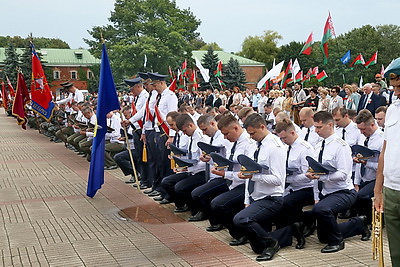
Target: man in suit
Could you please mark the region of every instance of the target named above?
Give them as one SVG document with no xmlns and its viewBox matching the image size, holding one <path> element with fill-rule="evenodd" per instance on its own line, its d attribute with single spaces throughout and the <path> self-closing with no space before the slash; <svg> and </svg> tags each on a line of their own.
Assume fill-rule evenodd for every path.
<svg viewBox="0 0 400 267">
<path fill-rule="evenodd" d="M 357 111 L 358 114 L 362 109 L 368 109 L 374 116 L 376 110 L 380 105 L 381 107 L 381 101 L 378 96 L 372 92 L 372 86 L 370 83 L 366 83 L 363 88 L 364 94 L 361 96 Z"/>
<path fill-rule="evenodd" d="M 208 106 L 213 107 L 214 101 L 214 95 L 212 93 L 212 89 L 207 89 L 206 94 L 205 106 Z"/>
</svg>

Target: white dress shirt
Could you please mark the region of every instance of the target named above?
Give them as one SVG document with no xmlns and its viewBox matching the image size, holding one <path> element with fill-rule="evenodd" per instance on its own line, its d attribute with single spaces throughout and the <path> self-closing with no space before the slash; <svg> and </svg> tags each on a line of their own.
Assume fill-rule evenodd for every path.
<svg viewBox="0 0 400 267">
<path fill-rule="evenodd" d="M 224 136 L 221 132 L 220 130 L 219 130 L 214 134 L 212 143 L 208 143 L 214 146 L 222 147 L 219 153 L 222 157 L 227 157 L 227 151 L 230 151 L 233 144 L 233 143 L 224 138 Z M 210 170 L 210 180 L 214 179 L 215 178 L 220 178 L 222 177 L 212 173 L 211 172 L 211 167 Z M 213 161 L 211 158 L 210 160 L 207 164 L 211 165 L 210 166 L 210 167 L 214 165 Z M 211 142 L 211 137 L 210 140 L 209 142 Z"/>
<path fill-rule="evenodd" d="M 199 173 L 197 172 L 205 171 L 205 162 L 200 161 L 199 158 L 200 158 L 201 152 L 200 148 L 198 146 L 198 142 L 202 142 L 209 143 L 210 139 L 208 136 L 202 134 L 202 131 L 198 128 L 197 127 L 192 136 L 189 137 L 188 156 L 191 155 L 191 159 L 194 159 L 199 160 L 194 166 L 190 167 L 188 167 L 188 172 L 194 174 Z M 191 145 L 190 147 L 190 143 L 192 143 Z"/>
<path fill-rule="evenodd" d="M 161 119 L 162 119 L 165 123 L 167 114 L 172 111 L 177 111 L 178 107 L 178 99 L 174 92 L 173 92 L 167 88 L 161 93 L 161 97 L 159 100 L 158 108 L 160 112 Z M 156 115 L 155 118 L 156 125 L 160 125 L 162 123 L 158 121 Z M 169 136 L 173 136 L 175 135 L 175 131 L 171 130 Z M 159 129 L 157 126 L 154 130 L 159 131 Z"/>
<path fill-rule="evenodd" d="M 137 99 L 135 105 L 137 112 L 137 113 L 132 116 L 129 120 L 138 130 L 140 127 L 137 121 L 142 120 L 144 115 L 145 110 L 146 102 L 149 96 L 149 94 L 146 90 L 142 90 L 142 91 L 137 97 Z"/>
<path fill-rule="evenodd" d="M 84 101 L 84 97 L 82 92 L 78 89 L 76 89 L 74 93 L 69 93 L 68 97 L 61 100 L 55 102 L 59 105 L 62 104 L 67 104 L 71 105 L 74 102 L 78 103 Z M 72 109 L 68 106 L 66 108 L 67 113 L 68 111 L 69 113 Z"/>
<path fill-rule="evenodd" d="M 315 127 L 313 124 L 310 128 L 304 127 L 301 130 L 299 134 L 300 138 L 304 140 L 307 134 L 309 128 L 310 130 L 310 131 L 307 142 L 311 144 L 313 147 L 314 149 L 318 142 L 322 141 L 322 139 L 315 131 Z"/>
<path fill-rule="evenodd" d="M 106 140 L 110 140 L 111 143 L 125 143 L 122 141 L 118 140 L 121 136 L 121 131 L 120 133 L 121 125 L 121 121 L 120 117 L 115 114 L 109 119 L 107 119 L 107 126 L 108 126 L 115 130 L 114 131 L 110 133 L 106 133 L 105 136 L 105 138 Z"/>
</svg>

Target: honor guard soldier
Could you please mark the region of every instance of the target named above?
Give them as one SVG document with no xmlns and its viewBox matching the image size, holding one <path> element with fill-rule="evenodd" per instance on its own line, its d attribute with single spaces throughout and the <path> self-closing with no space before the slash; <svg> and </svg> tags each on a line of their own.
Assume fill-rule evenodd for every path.
<svg viewBox="0 0 400 267">
<path fill-rule="evenodd" d="M 156 196 L 160 195 L 160 185 L 163 178 L 172 173 L 168 156 L 169 152 L 167 148 L 167 141 L 170 136 L 174 136 L 175 132 L 169 128 L 166 122 L 166 115 L 171 111 L 176 111 L 178 108 L 178 100 L 176 95 L 167 87 L 165 79 L 168 76 L 156 73 L 148 73 L 149 78 L 151 79 L 151 83 L 158 94 L 154 106 L 154 117 L 153 124 L 155 131 L 155 154 L 157 163 L 156 166 L 157 171 L 153 181 L 153 189 L 155 192 L 150 193 L 149 196 Z"/>
<path fill-rule="evenodd" d="M 227 159 L 234 162 L 233 166 L 226 169 L 211 168 L 211 172 L 215 175 L 223 177 L 227 182 L 229 191 L 225 192 L 214 198 L 211 202 L 212 215 L 216 218 L 217 221 L 228 229 L 233 239 L 229 244 L 233 246 L 244 245 L 247 241 L 247 239 L 243 232 L 237 229 L 233 222 L 233 217 L 244 208 L 245 185 L 245 181 L 239 178 L 238 175 L 241 167 L 237 160 L 237 156 L 243 154 L 248 156 L 253 155 L 257 147 L 255 142 L 251 139 L 249 135 L 240 125 L 237 119 L 231 114 L 223 115 L 218 122 L 218 128 L 224 136 L 224 138 L 233 143 L 230 150 L 227 151 Z M 209 230 L 214 230 L 211 227 Z"/>
<path fill-rule="evenodd" d="M 335 134 L 333 117 L 331 113 L 325 111 L 321 111 L 314 114 L 314 125 L 318 134 L 323 138 L 322 142 L 317 145 L 314 153 L 314 157 L 320 164 L 327 165 L 337 170 L 327 174 L 318 174 L 310 170 L 305 174 L 309 179 L 318 180 L 319 196 L 319 202 L 315 204 L 312 211 L 317 220 L 318 239 L 323 243 L 328 243 L 321 251 L 323 253 L 337 252 L 344 249 L 344 238 L 362 234 L 362 240 L 368 240 L 370 233 L 364 217 L 351 218 L 348 222 L 338 224 L 336 218 L 338 213 L 349 209 L 355 202 L 358 194 L 354 188 L 351 178 L 352 160 L 350 146 L 342 139 Z"/>
<path fill-rule="evenodd" d="M 74 128 L 74 134 L 70 135 L 67 139 L 67 143 L 71 144 L 71 149 L 75 151 L 75 152 L 79 152 L 79 142 L 85 138 L 86 137 L 80 134 L 80 130 L 82 126 L 87 125 L 88 121 L 88 119 L 83 115 L 82 110 L 84 107 L 84 102 L 80 102 L 76 105 L 78 106 L 78 111 L 76 116 L 75 116 L 73 128 Z"/>
<path fill-rule="evenodd" d="M 213 231 L 221 230 L 223 226 L 218 221 L 213 214 L 211 208 L 211 203 L 212 199 L 225 192 L 229 191 L 228 185 L 223 177 L 215 174 L 211 173 L 211 166 L 213 166 L 213 162 L 209 154 L 213 152 L 219 153 L 222 157 L 226 157 L 227 151 L 230 151 L 232 143 L 225 139 L 218 127 L 214 117 L 210 113 L 199 117 L 197 124 L 200 130 L 206 135 L 210 137 L 210 143 L 203 143 L 201 148 L 203 152 L 199 159 L 206 163 L 206 183 L 198 187 L 192 191 L 192 197 L 196 206 L 199 211 L 199 213 L 189 219 L 189 221 L 199 221 L 208 218 L 210 222 L 210 227 L 206 229 Z"/>
<path fill-rule="evenodd" d="M 187 158 L 190 160 L 197 160 L 197 163 L 183 171 L 167 176 L 162 179 L 161 186 L 167 193 L 169 197 L 169 200 L 174 202 L 176 206 L 175 212 L 185 212 L 192 208 L 192 215 L 196 215 L 197 211 L 193 210 L 194 206 L 192 203 L 193 201 L 191 197 L 191 191 L 198 186 L 205 183 L 205 163 L 199 160 L 201 152 L 198 146 L 198 142 L 209 142 L 209 138 L 203 135 L 200 130 L 188 114 L 180 114 L 176 119 L 177 128 L 190 137 L 187 152 Z"/>
<path fill-rule="evenodd" d="M 84 101 L 84 98 L 83 93 L 70 82 L 65 82 L 60 84 L 68 93 L 69 91 L 68 97 L 58 101 L 56 101 L 56 104 L 67 104 L 66 111 L 68 112 L 72 112 L 71 107 L 72 103 L 79 103 Z"/>
<path fill-rule="evenodd" d="M 355 187 L 358 192 L 357 196 L 356 209 L 359 215 L 365 215 L 368 219 L 368 224 L 370 224 L 372 220 L 371 214 L 372 206 L 372 202 L 371 198 L 374 196 L 373 192 L 375 184 L 376 174 L 378 163 L 378 158 L 384 142 L 383 133 L 376 124 L 373 115 L 367 110 L 365 109 L 360 111 L 356 118 L 357 127 L 366 138 L 356 146 L 351 147 L 354 152 L 353 160 L 356 164 L 357 162 L 354 183 Z"/>
<path fill-rule="evenodd" d="M 108 131 L 105 135 L 106 144 L 105 145 L 105 165 L 104 169 L 109 170 L 116 169 L 117 165 L 113 158 L 116 153 L 120 152 L 125 149 L 124 142 L 120 140 L 121 134 L 121 118 L 115 113 L 112 111 L 107 114 L 107 121 Z"/>
<path fill-rule="evenodd" d="M 315 131 L 313 115 L 314 115 L 314 111 L 310 108 L 309 107 L 305 107 L 300 110 L 299 115 L 300 120 L 303 126 L 304 126 L 301 130 L 299 134 L 300 138 L 307 142 L 311 144 L 314 148 L 318 142 L 322 141 L 318 134 Z"/>
<path fill-rule="evenodd" d="M 94 128 L 96 124 L 97 120 L 97 118 L 95 114 L 91 108 L 90 107 L 86 107 L 82 109 L 83 116 L 84 115 L 89 121 L 89 129 L 81 130 L 81 132 L 79 132 L 87 138 L 85 139 L 84 139 L 79 142 L 80 154 L 87 158 L 90 162 L 91 152 L 91 150 L 90 150 L 94 136 Z"/>
</svg>

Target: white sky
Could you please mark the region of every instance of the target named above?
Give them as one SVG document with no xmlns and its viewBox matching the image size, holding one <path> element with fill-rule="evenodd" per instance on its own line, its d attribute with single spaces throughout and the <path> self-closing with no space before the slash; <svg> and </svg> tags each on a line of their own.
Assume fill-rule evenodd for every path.
<svg viewBox="0 0 400 267">
<path fill-rule="evenodd" d="M 265 30 L 274 30 L 284 37 L 279 45 L 286 44 L 292 41 L 304 42 L 312 30 L 314 34 L 314 40 L 321 40 L 323 27 L 330 10 L 335 30 L 337 35 L 347 32 L 352 29 L 368 24 L 375 26 L 382 24 L 399 24 L 400 0 L 337 0 L 333 1 L 265 0 L 226 0 L 222 1 L 214 0 L 175 0 L 180 8 L 189 8 L 202 22 L 198 30 L 205 42 L 217 42 L 226 52 L 237 52 L 241 50 L 241 44 L 247 36 L 262 35 Z M 111 0 L 42 0 L 38 1 L 18 0 L 3 0 L 1 5 L 0 36 L 13 36 L 18 35 L 24 37 L 28 36 L 30 32 L 39 37 L 59 38 L 67 42 L 71 48 L 88 47 L 82 38 L 91 38 L 87 31 L 94 26 L 107 24 L 115 2 Z"/>
</svg>

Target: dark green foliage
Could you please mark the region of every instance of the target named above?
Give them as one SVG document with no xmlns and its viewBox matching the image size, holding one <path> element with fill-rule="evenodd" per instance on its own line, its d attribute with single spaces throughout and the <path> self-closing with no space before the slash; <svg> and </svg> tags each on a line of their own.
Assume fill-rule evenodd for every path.
<svg viewBox="0 0 400 267">
<path fill-rule="evenodd" d="M 4 71 L 6 75 L 7 75 L 13 86 L 15 89 L 17 77 L 17 67 L 19 67 L 19 57 L 17 53 L 16 54 L 16 49 L 13 43 L 11 41 L 8 46 L 5 50 L 5 55 L 6 57 L 4 63 Z M 5 81 L 5 74 L 3 78 Z"/>
<path fill-rule="evenodd" d="M 245 85 L 246 79 L 245 74 L 241 67 L 239 66 L 239 62 L 236 60 L 232 58 L 231 57 L 228 63 L 224 68 L 223 71 L 223 80 L 226 85 L 227 88 L 232 88 L 233 86 L 237 86 L 242 90 L 246 89 L 245 88 L 244 83 Z"/>
<path fill-rule="evenodd" d="M 61 40 L 57 38 L 35 37 L 33 37 L 32 40 L 35 45 L 35 46 L 43 48 L 55 48 L 68 49 L 70 48 L 68 44 L 64 41 Z M 9 37 L 11 36 L 0 36 L 0 47 L 7 47 L 7 46 L 11 41 L 14 45 L 14 47 L 19 48 L 25 48 L 27 43 L 31 40 L 31 37 L 23 38 L 19 36 Z"/>
<path fill-rule="evenodd" d="M 213 47 L 209 45 L 209 47 L 206 54 L 205 53 L 202 59 L 202 64 L 205 69 L 209 69 L 210 81 L 209 83 L 204 82 L 204 81 L 201 76 L 200 89 L 201 90 L 206 90 L 210 88 L 213 89 L 220 89 L 219 84 L 215 76 L 214 71 L 216 71 L 219 60 L 218 55 L 214 53 Z"/>
</svg>

